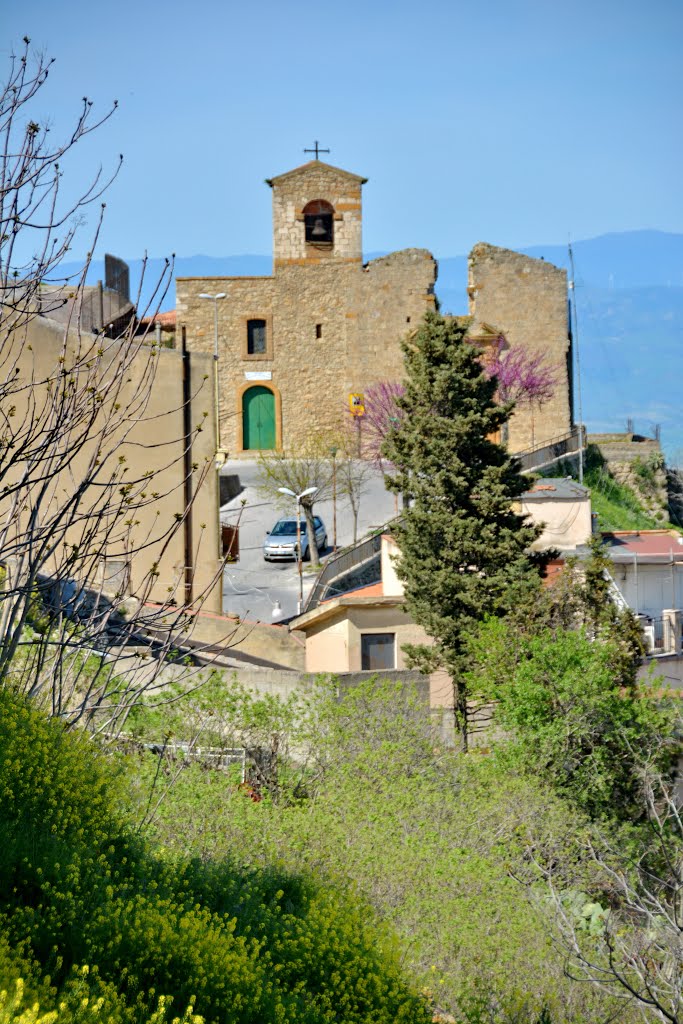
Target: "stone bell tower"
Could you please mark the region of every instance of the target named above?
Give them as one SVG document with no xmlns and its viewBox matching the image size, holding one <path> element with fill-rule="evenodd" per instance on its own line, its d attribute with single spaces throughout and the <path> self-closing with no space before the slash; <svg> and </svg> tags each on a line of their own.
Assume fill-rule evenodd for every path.
<svg viewBox="0 0 683 1024">
<path fill-rule="evenodd" d="M 336 263 L 362 263 L 362 205 L 361 188 L 367 179 L 335 167 L 316 159 L 267 181 L 273 191 L 273 241 L 274 271 L 289 265 L 308 265 Z"/>
</svg>

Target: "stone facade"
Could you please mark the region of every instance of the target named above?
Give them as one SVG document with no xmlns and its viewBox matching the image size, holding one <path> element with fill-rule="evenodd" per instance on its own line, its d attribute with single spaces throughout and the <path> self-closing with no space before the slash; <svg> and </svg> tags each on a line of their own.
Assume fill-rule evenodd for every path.
<svg viewBox="0 0 683 1024">
<path fill-rule="evenodd" d="M 189 348 L 209 352 L 214 349 L 214 304 L 199 295 L 226 293 L 226 299 L 218 300 L 219 402 L 222 446 L 232 457 L 254 453 L 258 448 L 245 434 L 245 406 L 252 388 L 262 388 L 271 393 L 275 419 L 271 448 L 294 452 L 312 438 L 336 431 L 346 413 L 349 393 L 362 392 L 375 381 L 402 376 L 401 340 L 435 303 L 436 262 L 428 251 L 413 248 L 362 264 L 361 178 L 315 160 L 299 168 L 269 181 L 273 191 L 274 269 L 272 277 L 245 278 L 179 278 L 176 284 L 178 325 L 186 324 Z M 307 242 L 307 233 L 316 227 L 317 212 L 330 210 L 332 242 Z M 265 325 L 263 351 L 249 351 L 249 321 L 259 321 Z"/>
<path fill-rule="evenodd" d="M 547 262 L 480 242 L 471 251 L 468 263 L 469 312 L 474 319 L 470 333 L 486 332 L 492 326 L 503 334 L 510 347 L 522 347 L 530 352 L 543 354 L 547 366 L 552 367 L 556 382 L 553 397 L 543 405 L 519 406 L 510 421 L 508 443 L 511 452 L 519 452 L 565 434 L 572 426 L 572 408 L 571 349 L 569 332 L 566 272 Z"/>
<path fill-rule="evenodd" d="M 186 326 L 189 349 L 212 352 L 215 344 L 214 303 L 205 296 L 225 295 L 215 301 L 218 319 L 219 404 L 222 448 L 232 457 L 252 456 L 261 449 L 294 452 L 314 438 L 337 431 L 346 413 L 350 393 L 363 392 L 378 380 L 403 377 L 402 339 L 419 324 L 425 312 L 435 308 L 436 261 L 426 249 L 408 249 L 362 264 L 362 188 L 365 179 L 316 160 L 267 181 L 273 192 L 273 273 L 271 277 L 178 278 L 176 283 L 178 327 Z M 555 397 L 541 408 L 519 409 L 510 424 L 509 445 L 516 452 L 570 430 L 571 423 L 566 274 L 552 265 L 481 243 L 472 252 L 470 260 L 470 310 L 475 338 L 503 332 L 509 344 L 543 352 L 556 369 L 558 381 Z"/>
<path fill-rule="evenodd" d="M 639 499 L 646 514 L 661 523 L 669 522 L 669 479 L 661 446 L 658 440 L 631 433 L 621 434 L 590 434 L 587 441 L 598 449 L 609 473 L 617 482 L 631 488 Z"/>
</svg>

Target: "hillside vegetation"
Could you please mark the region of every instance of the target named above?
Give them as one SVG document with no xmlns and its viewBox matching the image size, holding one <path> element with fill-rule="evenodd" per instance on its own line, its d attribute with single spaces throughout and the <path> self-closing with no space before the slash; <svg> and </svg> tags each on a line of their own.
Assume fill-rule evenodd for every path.
<svg viewBox="0 0 683 1024">
<path fill-rule="evenodd" d="M 644 506 L 643 497 L 632 487 L 615 479 L 596 446 L 589 444 L 584 465 L 584 485 L 590 489 L 592 511 L 597 514 L 599 529 L 604 532 L 626 530 L 657 530 L 677 525 L 673 522 L 669 522 L 662 516 L 657 518 L 648 512 Z M 571 476 L 578 480 L 578 470 L 575 464 L 565 463 L 560 464 L 553 472 L 544 474 L 550 476 Z M 643 464 L 641 471 L 644 486 L 647 486 L 649 467 Z"/>
<path fill-rule="evenodd" d="M 239 849 L 223 849 L 221 859 L 173 856 L 151 846 L 134 817 L 124 811 L 123 777 L 110 758 L 102 758 L 85 738 L 66 733 L 58 722 L 46 720 L 37 708 L 5 692 L 0 695 L 0 828 L 3 836 L 0 869 L 0 1020 L 17 1024 L 100 1021 L 110 1024 L 173 1020 L 183 1024 L 268 1022 L 322 1024 L 343 1021 L 425 1024 L 430 1019 L 425 1003 L 404 979 L 394 938 L 357 897 L 289 866 L 245 860 Z"/>
<path fill-rule="evenodd" d="M 670 982 L 667 902 L 679 899 L 680 885 L 665 874 L 678 860 L 681 842 L 662 817 L 654 833 L 642 793 L 645 768 L 669 785 L 675 756 L 676 709 L 647 698 L 634 676 L 641 642 L 629 615 L 606 602 L 602 558 L 598 553 L 552 597 L 544 591 L 505 619 L 488 619 L 473 631 L 468 649 L 472 689 L 484 704 L 499 703 L 498 724 L 465 755 L 436 743 L 425 707 L 400 684 L 368 680 L 340 696 L 337 680 L 322 681 L 312 691 L 296 690 L 288 700 L 253 694 L 215 675 L 196 690 L 196 680 L 177 681 L 156 707 L 133 709 L 119 752 L 104 749 L 7 689 L 0 693 L 0 1016 L 3 1024 L 166 1024 L 425 1024 L 433 1019 L 459 1024 L 573 1024 L 609 1020 L 629 1024 L 645 1019 L 610 968 L 617 942 L 618 965 L 636 985 L 642 958 L 648 977 Z M 648 927 L 621 906 L 620 878 L 638 889 L 640 862 L 656 882 L 662 911 Z M 248 778 L 169 751 L 169 737 L 185 744 L 245 748 Z"/>
</svg>

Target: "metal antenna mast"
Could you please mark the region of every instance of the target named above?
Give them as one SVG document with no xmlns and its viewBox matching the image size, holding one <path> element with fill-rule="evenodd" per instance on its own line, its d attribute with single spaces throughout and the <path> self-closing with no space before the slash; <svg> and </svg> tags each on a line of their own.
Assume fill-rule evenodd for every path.
<svg viewBox="0 0 683 1024">
<path fill-rule="evenodd" d="M 584 431 L 582 407 L 581 377 L 579 347 L 577 309 L 575 287 L 575 272 L 572 246 L 569 240 L 568 248 L 571 278 L 568 283 L 570 294 L 570 313 L 573 345 L 575 353 L 576 376 L 577 386 L 577 401 L 580 436 L 579 437 L 579 482 L 583 485 L 584 471 L 584 458 L 583 451 Z"/>
</svg>

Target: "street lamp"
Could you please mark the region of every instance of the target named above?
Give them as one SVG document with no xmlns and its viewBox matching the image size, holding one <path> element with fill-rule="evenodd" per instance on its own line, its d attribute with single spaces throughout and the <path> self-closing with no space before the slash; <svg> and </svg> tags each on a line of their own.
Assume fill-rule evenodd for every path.
<svg viewBox="0 0 683 1024">
<path fill-rule="evenodd" d="M 310 487 L 298 494 L 289 488 L 285 487 L 279 487 L 277 491 L 295 498 L 296 502 L 297 545 L 296 549 L 297 553 L 297 561 L 299 580 L 299 598 L 297 606 L 297 615 L 301 614 L 303 603 L 302 553 L 301 548 L 300 519 L 300 513 L 301 499 L 306 496 L 314 493 L 319 489 L 316 487 Z"/>
<path fill-rule="evenodd" d="M 200 293 L 198 298 L 210 300 L 214 303 L 214 394 L 216 425 L 216 450 L 217 458 L 221 450 L 220 420 L 219 411 L 219 392 L 218 361 L 219 357 L 218 350 L 218 322 L 217 307 L 218 301 L 226 298 L 226 293 L 218 293 L 214 295 L 204 293 Z"/>
<path fill-rule="evenodd" d="M 337 501 L 336 478 L 336 458 L 338 450 L 336 446 L 332 446 L 330 452 L 332 459 L 332 476 L 333 498 L 333 553 L 336 554 L 337 548 Z"/>
</svg>

